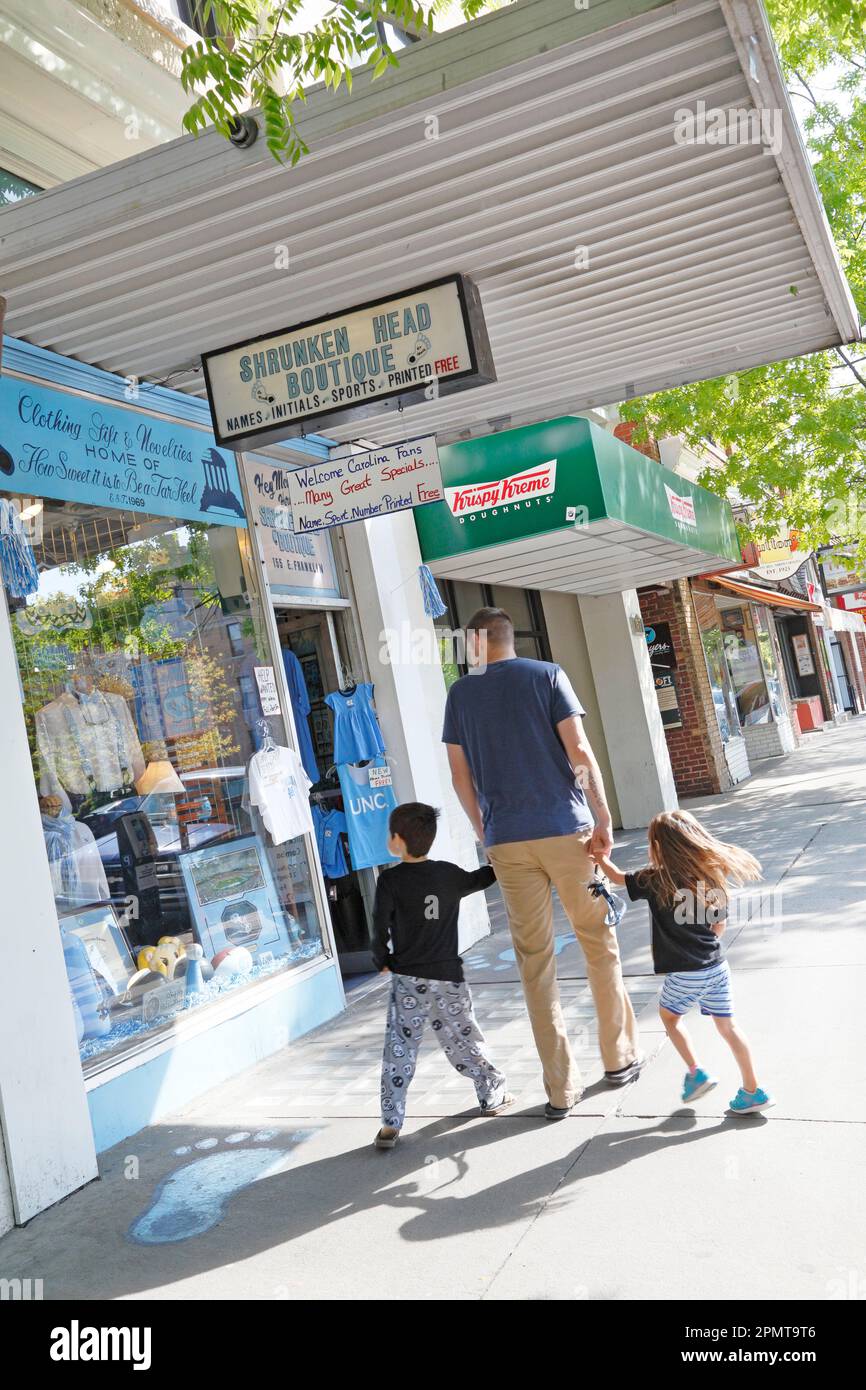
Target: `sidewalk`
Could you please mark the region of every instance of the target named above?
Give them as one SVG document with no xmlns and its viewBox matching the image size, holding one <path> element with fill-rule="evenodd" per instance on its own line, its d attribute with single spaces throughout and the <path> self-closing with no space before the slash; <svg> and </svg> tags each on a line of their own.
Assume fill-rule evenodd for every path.
<svg viewBox="0 0 866 1390">
<path fill-rule="evenodd" d="M 554 1125 L 540 1119 L 544 1096 L 501 905 L 494 907 L 494 934 L 466 958 L 477 1011 L 519 1103 L 508 1115 L 483 1120 L 472 1107 L 474 1096 L 428 1038 L 412 1091 L 404 1138 L 392 1154 L 374 1151 L 385 985 L 359 990 L 344 1016 L 103 1156 L 99 1181 L 0 1241 L 0 1278 L 42 1278 L 46 1299 L 667 1299 L 866 1298 L 866 1088 L 862 1082 L 866 1049 L 866 718 L 811 739 L 785 760 L 769 760 L 733 794 L 687 803 L 722 837 L 741 841 L 763 860 L 765 896 L 780 891 L 782 930 L 753 921 L 732 928 L 728 940 L 738 1016 L 753 1043 L 761 1079 L 779 1100 L 769 1115 L 734 1120 L 723 1113 L 738 1084 L 732 1059 L 709 1020 L 694 1019 L 693 1033 L 722 1084 L 692 1108 L 679 1106 L 682 1065 L 666 1041 L 658 1018 L 645 905 L 631 906 L 619 930 L 625 967 L 650 1063 L 637 1084 L 612 1092 L 601 1081 L 592 1007 L 578 949 L 560 913 L 556 925 L 563 999 L 587 1088 L 571 1119 Z M 643 831 L 617 836 L 617 859 L 631 868 L 644 861 Z"/>
</svg>

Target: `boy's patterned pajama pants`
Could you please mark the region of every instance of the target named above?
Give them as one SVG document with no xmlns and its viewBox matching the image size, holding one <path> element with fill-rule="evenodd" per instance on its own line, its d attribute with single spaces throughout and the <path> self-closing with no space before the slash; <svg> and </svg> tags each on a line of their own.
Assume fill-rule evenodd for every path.
<svg viewBox="0 0 866 1390">
<path fill-rule="evenodd" d="M 399 1130 L 404 1120 L 408 1088 L 414 1075 L 419 1048 L 427 1022 L 431 1024 L 436 1039 L 455 1070 L 473 1082 L 481 1109 L 495 1108 L 505 1096 L 506 1079 L 491 1059 L 486 1041 L 475 1017 L 471 995 L 468 984 L 419 978 L 394 974 L 390 993 L 381 1079 L 381 1102 L 382 1124 Z"/>
</svg>

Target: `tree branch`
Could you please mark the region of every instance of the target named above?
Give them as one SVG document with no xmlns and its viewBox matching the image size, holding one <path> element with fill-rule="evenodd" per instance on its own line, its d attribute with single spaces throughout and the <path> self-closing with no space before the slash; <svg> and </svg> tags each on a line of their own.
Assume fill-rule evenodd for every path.
<svg viewBox="0 0 866 1390">
<path fill-rule="evenodd" d="M 835 353 L 852 373 L 861 386 L 866 387 L 866 379 L 857 370 L 852 359 L 848 358 L 841 348 L 835 347 L 833 350 Z"/>
</svg>

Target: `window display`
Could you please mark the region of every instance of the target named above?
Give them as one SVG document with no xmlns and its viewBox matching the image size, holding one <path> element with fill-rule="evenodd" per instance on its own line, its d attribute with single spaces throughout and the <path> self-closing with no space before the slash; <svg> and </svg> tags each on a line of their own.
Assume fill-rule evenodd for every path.
<svg viewBox="0 0 866 1390">
<path fill-rule="evenodd" d="M 701 638 L 717 721 L 723 743 L 728 743 L 731 739 L 740 737 L 741 727 L 736 697 L 724 651 L 720 615 L 712 596 L 693 589 L 693 600 Z"/>
<path fill-rule="evenodd" d="M 725 655 L 736 697 L 741 725 L 746 726 L 768 722 L 771 717 L 771 705 L 750 606 L 726 606 L 721 609 L 721 615 Z"/>
<path fill-rule="evenodd" d="M 265 977 L 325 954 L 315 894 L 307 775 L 278 714 L 271 714 L 263 737 L 254 672 L 273 664 L 245 532 L 230 526 L 119 512 L 70 502 L 44 500 L 32 544 L 39 575 L 38 592 L 11 602 L 24 709 L 39 794 L 43 830 L 84 1062 L 103 1062 L 185 1015 Z"/>
</svg>

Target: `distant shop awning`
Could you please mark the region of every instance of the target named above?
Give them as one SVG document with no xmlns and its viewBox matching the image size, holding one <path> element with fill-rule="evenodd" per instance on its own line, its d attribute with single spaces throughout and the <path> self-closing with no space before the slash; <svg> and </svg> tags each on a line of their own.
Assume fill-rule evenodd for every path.
<svg viewBox="0 0 866 1390">
<path fill-rule="evenodd" d="M 423 558 L 437 576 L 522 587 L 590 594 L 604 594 L 704 572 L 713 565 L 719 567 L 742 560 L 729 502 L 666 469 L 585 418 L 567 417 L 444 447 L 439 453 L 446 500 L 415 509 L 415 519 Z"/>
<path fill-rule="evenodd" d="M 823 611 L 821 605 L 775 590 L 770 590 L 734 579 L 727 575 L 715 575 L 709 585 L 721 586 L 740 597 L 770 606 L 803 610 L 820 613 Z"/>
<path fill-rule="evenodd" d="M 239 150 L 214 131 L 168 143 L 0 210 L 0 283 L 8 297 L 7 332 L 85 363 L 204 396 L 200 354 L 460 271 L 479 285 L 497 377 L 493 383 L 376 418 L 375 443 L 435 432 L 441 443 L 532 423 L 852 341 L 861 331 L 784 84 L 761 0 L 521 0 L 464 26 L 426 37 L 400 52 L 399 65 L 375 82 L 359 71 L 350 92 L 311 88 L 297 120 L 311 152 L 294 169 L 277 165 L 263 140 Z M 703 139 L 696 117 L 705 112 L 756 117 L 743 138 Z M 371 432 L 346 421 L 328 432 L 344 443 Z"/>
<path fill-rule="evenodd" d="M 861 635 L 866 634 L 866 626 L 862 613 L 830 607 L 829 609 L 831 630 L 837 632 L 842 631 Z"/>
</svg>

